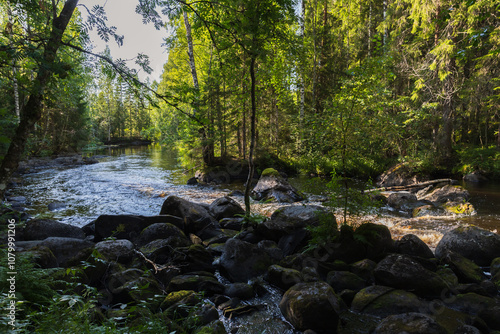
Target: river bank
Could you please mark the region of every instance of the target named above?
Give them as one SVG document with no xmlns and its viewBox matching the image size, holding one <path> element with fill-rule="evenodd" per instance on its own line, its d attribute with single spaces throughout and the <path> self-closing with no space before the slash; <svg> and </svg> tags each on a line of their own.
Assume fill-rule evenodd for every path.
<svg viewBox="0 0 500 334">
<path fill-rule="evenodd" d="M 456 333 L 467 329 L 485 333 L 500 329 L 494 315 L 500 310 L 499 286 L 500 235 L 476 228 L 458 228 L 446 233 L 434 252 L 415 235 L 407 235 L 394 241 L 388 228 L 382 225 L 367 223 L 353 229 L 347 225 L 337 226 L 335 216 L 321 207 L 309 205 L 290 205 L 273 212 L 270 218 L 244 227 L 242 220 L 236 216 L 244 211 L 237 202 L 228 197 L 219 198 L 209 205 L 202 205 L 174 196 L 169 196 L 164 200 L 157 216 L 101 215 L 92 223 L 82 228 L 47 220 L 31 220 L 18 234 L 16 253 L 32 252 L 38 265 L 44 268 L 62 268 L 53 273 L 59 285 L 67 283 L 88 286 L 99 292 L 99 301 L 88 310 L 97 319 L 96 326 L 114 325 L 132 332 L 147 319 L 161 319 L 163 329 L 183 333 L 256 333 L 256 328 L 277 333 L 399 333 L 402 327 L 408 333 Z M 326 220 L 332 229 L 331 240 L 303 253 L 302 249 L 309 237 L 307 226 L 320 226 Z"/>
</svg>

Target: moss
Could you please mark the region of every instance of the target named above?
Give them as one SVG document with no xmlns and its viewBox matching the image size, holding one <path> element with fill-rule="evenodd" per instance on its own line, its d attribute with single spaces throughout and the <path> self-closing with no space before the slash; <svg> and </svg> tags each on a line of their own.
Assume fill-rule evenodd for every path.
<svg viewBox="0 0 500 334">
<path fill-rule="evenodd" d="M 280 173 L 276 170 L 272 168 L 268 168 L 262 171 L 261 177 L 269 176 L 280 177 L 281 177 Z"/>
<path fill-rule="evenodd" d="M 475 211 L 475 210 L 472 204 L 468 202 L 464 203 L 448 203 L 443 206 L 446 210 L 452 213 L 462 215 L 472 215 Z"/>
<path fill-rule="evenodd" d="M 170 293 L 166 296 L 160 307 L 163 309 L 165 309 L 175 304 L 189 296 L 195 294 L 195 292 L 191 290 L 180 290 L 182 291 L 178 291 Z"/>
</svg>

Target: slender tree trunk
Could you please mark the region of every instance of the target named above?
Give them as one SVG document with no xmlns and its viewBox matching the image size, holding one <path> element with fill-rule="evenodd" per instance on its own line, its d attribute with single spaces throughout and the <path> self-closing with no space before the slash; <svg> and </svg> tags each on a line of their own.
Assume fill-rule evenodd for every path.
<svg viewBox="0 0 500 334">
<path fill-rule="evenodd" d="M 42 104 L 46 86 L 51 78 L 53 73 L 52 66 L 55 61 L 57 52 L 61 44 L 62 37 L 78 3 L 78 0 L 67 0 L 59 16 L 53 18 L 51 33 L 48 41 L 43 53 L 43 64 L 38 68 L 35 87 L 22 109 L 20 122 L 13 137 L 8 150 L 0 167 L 0 200 L 3 199 L 7 184 L 12 174 L 17 168 L 25 147 L 27 139 L 35 124 L 40 119 L 42 112 Z"/>
<path fill-rule="evenodd" d="M 300 82 L 300 112 L 299 116 L 301 132 L 302 132 L 301 136 L 301 140 L 302 142 L 303 131 L 302 131 L 304 120 L 305 98 L 305 71 L 303 67 L 301 71 Z M 302 51 L 305 47 L 304 43 L 305 25 L 305 0 L 302 0 L 301 12 L 301 16 L 302 18 L 300 27 L 301 35 Z"/>
<path fill-rule="evenodd" d="M 253 54 L 250 63 L 251 89 L 251 125 L 251 137 L 249 155 L 248 164 L 249 162 L 249 172 L 245 188 L 244 199 L 245 205 L 246 217 L 249 217 L 251 213 L 250 200 L 250 189 L 252 185 L 252 181 L 255 168 L 253 159 L 256 142 L 256 103 L 255 88 L 256 84 L 255 73 L 255 66 L 256 58 Z"/>
<path fill-rule="evenodd" d="M 191 30 L 191 26 L 188 19 L 187 13 L 184 9 L 183 14 L 184 22 L 186 31 L 186 35 L 188 47 L 188 53 L 189 61 L 193 83 L 193 85 L 197 93 L 199 90 L 199 86 L 194 55 L 194 51 Z M 211 141 L 207 135 L 207 129 L 202 125 L 199 130 L 199 133 L 202 144 L 202 153 L 203 161 L 206 165 L 210 165 L 212 162 L 214 154 L 213 149 L 213 144 L 211 145 Z M 196 101 L 193 110 L 193 117 L 197 116 L 198 101 Z"/>
</svg>

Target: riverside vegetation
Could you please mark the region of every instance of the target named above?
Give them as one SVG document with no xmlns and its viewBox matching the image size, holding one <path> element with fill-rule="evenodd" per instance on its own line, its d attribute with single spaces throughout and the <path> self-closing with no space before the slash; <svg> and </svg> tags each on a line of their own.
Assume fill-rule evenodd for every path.
<svg viewBox="0 0 500 334">
<path fill-rule="evenodd" d="M 356 227 L 346 221 L 338 224 L 336 217 L 326 206 L 290 204 L 277 210 L 268 218 L 245 220 L 243 208 L 231 197 L 219 198 L 209 205 L 200 205 L 175 196 L 166 198 L 157 216 L 104 215 L 82 228 L 43 219 L 28 220 L 19 232 L 17 244 L 19 282 L 17 288 L 18 312 L 16 332 L 129 333 L 252 333 L 267 330 L 283 333 L 401 333 L 493 333 L 500 330 L 497 314 L 500 310 L 500 235 L 475 227 L 460 227 L 447 232 L 433 251 L 415 235 L 406 235 L 395 241 L 387 227 L 366 222 Z M 409 192 L 388 195 L 388 202 L 412 215 L 416 207 L 424 206 L 446 209 L 444 203 L 465 202 L 468 194 L 460 187 L 438 184 L 412 198 Z M 267 171 L 254 189 L 254 196 L 269 195 L 282 201 L 291 190 L 279 173 Z M 273 313 L 270 305 L 262 301 L 272 292 L 269 285 L 279 290 L 279 314 Z M 4 209 L 2 214 L 17 218 L 15 211 Z M 380 195 L 368 195 L 379 200 Z M 8 300 L 2 295 L 2 303 Z"/>
</svg>

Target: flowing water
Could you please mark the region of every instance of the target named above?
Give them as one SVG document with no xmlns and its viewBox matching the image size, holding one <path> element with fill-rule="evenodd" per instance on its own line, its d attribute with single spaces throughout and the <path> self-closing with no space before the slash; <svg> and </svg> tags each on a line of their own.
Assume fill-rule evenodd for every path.
<svg viewBox="0 0 500 334">
<path fill-rule="evenodd" d="M 38 172 L 24 175 L 21 185 L 11 190 L 13 196 L 25 196 L 30 204 L 26 209 L 27 213 L 37 217 L 51 218 L 77 226 L 82 226 L 90 222 L 102 214 L 123 214 L 154 215 L 158 214 L 165 197 L 171 195 L 175 195 L 194 201 L 208 204 L 236 189 L 242 190 L 242 184 L 233 184 L 225 186 L 187 186 L 186 182 L 191 175 L 184 173 L 173 152 L 153 146 L 108 149 L 94 153 L 100 162 L 96 164 L 72 167 L 43 169 Z M 378 216 L 374 215 L 364 219 L 385 224 L 390 227 L 395 237 L 408 233 L 417 234 L 432 247 L 436 245 L 444 232 L 454 227 L 465 224 L 472 224 L 493 231 L 500 231 L 500 184 L 489 183 L 485 185 L 466 185 L 472 196 L 471 202 L 475 206 L 477 214 L 470 217 L 441 217 L 410 219 L 389 215 Z M 317 201 L 318 196 L 325 195 L 327 188 L 324 181 L 299 177 L 290 179 L 291 183 L 310 195 L 310 203 L 321 204 Z M 254 203 L 253 209 L 264 215 L 269 215 L 280 206 L 275 203 Z M 51 212 L 47 205 L 54 202 L 64 203 L 64 208 Z M 243 198 L 234 197 L 241 203 Z"/>
</svg>

